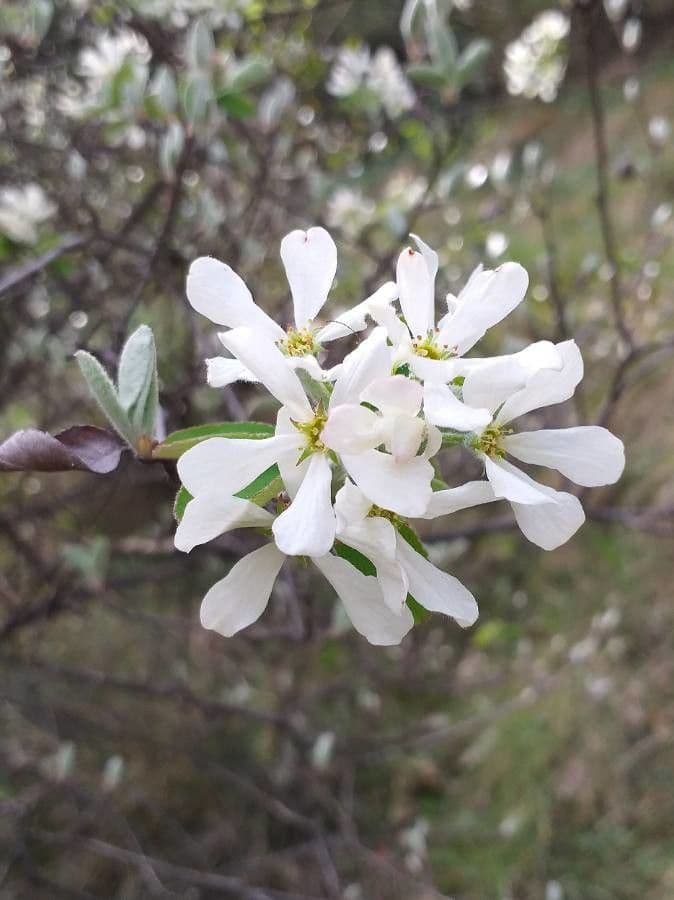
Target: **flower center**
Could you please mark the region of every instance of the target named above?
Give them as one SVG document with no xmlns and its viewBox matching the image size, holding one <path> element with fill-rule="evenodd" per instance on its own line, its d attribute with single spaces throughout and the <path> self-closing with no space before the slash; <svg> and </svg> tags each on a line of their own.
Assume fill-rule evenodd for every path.
<svg viewBox="0 0 674 900">
<path fill-rule="evenodd" d="M 505 455 L 505 451 L 501 445 L 501 438 L 507 434 L 511 433 L 509 429 L 504 429 L 494 424 L 490 424 L 471 444 L 472 448 L 492 458 L 497 457 L 502 459 Z"/>
<path fill-rule="evenodd" d="M 300 422 L 293 421 L 294 428 L 302 434 L 305 439 L 306 444 L 301 456 L 301 460 L 305 459 L 310 455 L 317 452 L 326 452 L 327 448 L 321 439 L 321 435 L 329 414 L 320 406 L 315 411 L 314 417 L 308 421 Z"/>
<path fill-rule="evenodd" d="M 437 340 L 437 333 L 429 329 L 425 337 L 418 335 L 412 341 L 413 352 L 420 357 L 436 360 L 445 360 L 451 358 L 455 353 L 451 350 L 447 344 L 440 344 Z"/>
<path fill-rule="evenodd" d="M 285 338 L 278 341 L 279 348 L 284 355 L 291 357 L 301 357 L 309 355 L 315 355 L 322 349 L 315 337 L 315 333 L 308 329 L 297 330 L 293 328 L 289 328 Z"/>
</svg>

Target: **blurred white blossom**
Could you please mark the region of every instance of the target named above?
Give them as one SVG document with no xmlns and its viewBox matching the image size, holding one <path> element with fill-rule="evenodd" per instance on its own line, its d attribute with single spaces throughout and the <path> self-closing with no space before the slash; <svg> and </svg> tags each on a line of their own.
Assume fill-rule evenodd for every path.
<svg viewBox="0 0 674 900">
<path fill-rule="evenodd" d="M 535 18 L 516 40 L 507 45 L 505 52 L 504 67 L 508 92 L 514 95 L 523 95 L 529 98 L 539 97 L 545 102 L 552 102 L 555 98 L 566 71 L 567 61 L 563 43 L 569 32 L 570 25 L 568 17 L 558 10 L 547 10 Z"/>
<path fill-rule="evenodd" d="M 40 185 L 34 183 L 30 183 L 22 187 L 8 187 L 0 190 L 0 231 L 17 243 L 34 244 L 38 241 L 38 226 L 53 216 L 56 211 L 56 206 L 49 199 Z"/>
<path fill-rule="evenodd" d="M 328 201 L 326 216 L 327 223 L 331 226 L 339 228 L 350 237 L 356 237 L 371 220 L 376 208 L 375 203 L 370 199 L 364 196 L 361 191 L 345 187 L 337 188 Z"/>
<path fill-rule="evenodd" d="M 349 97 L 362 88 L 370 90 L 378 99 L 389 117 L 396 118 L 414 105 L 415 95 L 397 60 L 395 53 L 390 47 L 384 46 L 377 49 L 373 55 L 365 45 L 357 47 L 345 47 L 341 49 L 330 72 L 326 87 L 329 94 L 339 97 Z"/>
</svg>

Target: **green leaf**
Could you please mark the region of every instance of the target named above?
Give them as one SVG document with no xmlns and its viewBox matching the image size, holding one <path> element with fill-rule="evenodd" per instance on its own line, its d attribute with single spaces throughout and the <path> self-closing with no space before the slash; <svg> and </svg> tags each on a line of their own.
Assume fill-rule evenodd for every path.
<svg viewBox="0 0 674 900">
<path fill-rule="evenodd" d="M 467 83 L 472 77 L 484 64 L 491 52 L 491 44 L 488 40 L 482 39 L 476 39 L 467 46 L 462 53 L 458 61 L 457 68 L 463 84 Z"/>
<path fill-rule="evenodd" d="M 194 124 L 205 119 L 207 114 L 209 104 L 213 96 L 211 80 L 207 73 L 196 71 L 187 77 L 182 90 L 182 104 L 185 115 L 189 123 Z"/>
<path fill-rule="evenodd" d="M 335 541 L 334 547 L 336 555 L 344 559 L 350 563 L 359 571 L 365 575 L 372 576 L 376 575 L 376 568 L 373 562 L 357 550 L 339 541 Z"/>
<path fill-rule="evenodd" d="M 440 429 L 442 434 L 442 447 L 444 448 L 452 446 L 460 446 L 464 444 L 466 439 L 466 433 Z"/>
<path fill-rule="evenodd" d="M 208 67 L 215 51 L 215 45 L 213 35 L 209 27 L 202 18 L 196 20 L 190 29 L 187 35 L 185 47 L 185 54 L 189 65 L 195 68 L 204 68 Z"/>
<path fill-rule="evenodd" d="M 416 83 L 427 87 L 439 89 L 444 87 L 448 81 L 448 76 L 444 69 L 434 65 L 425 64 L 420 64 L 410 65 L 407 69 L 408 76 Z"/>
<path fill-rule="evenodd" d="M 280 477 L 278 466 L 274 464 L 262 473 L 251 483 L 236 494 L 237 497 L 250 500 L 258 505 L 262 506 L 283 490 L 283 483 Z M 193 498 L 184 486 L 181 486 L 175 498 L 173 512 L 175 519 L 179 522 L 182 518 L 187 505 Z"/>
<path fill-rule="evenodd" d="M 86 351 L 80 350 L 75 354 L 79 367 L 92 395 L 109 421 L 118 433 L 131 447 L 135 449 L 137 434 L 131 422 L 127 413 L 119 401 L 116 390 L 107 373 L 95 357 Z"/>
<path fill-rule="evenodd" d="M 336 540 L 334 547 L 336 555 L 344 559 L 354 566 L 358 571 L 367 576 L 376 576 L 376 567 L 371 560 L 355 549 Z M 412 613 L 415 624 L 425 621 L 430 615 L 428 611 L 424 609 L 412 595 L 408 593 L 406 598 L 406 602 Z M 416 550 L 417 548 L 413 543 L 412 545 Z M 425 548 L 422 548 L 425 556 Z M 419 540 L 412 532 L 417 541 Z"/>
<path fill-rule="evenodd" d="M 237 119 L 242 119 L 247 118 L 254 114 L 256 107 L 254 102 L 249 98 L 243 94 L 233 91 L 227 90 L 217 95 L 217 103 L 219 107 L 231 117 Z"/>
<path fill-rule="evenodd" d="M 283 490 L 284 486 L 279 471 L 278 466 L 274 464 L 258 476 L 248 485 L 235 495 L 243 499 L 248 499 L 260 505 L 265 504 Z"/>
<path fill-rule="evenodd" d="M 441 478 L 436 476 L 431 480 L 431 486 L 434 493 L 439 491 L 448 489 L 449 485 Z"/>
<path fill-rule="evenodd" d="M 178 459 L 181 455 L 192 447 L 204 440 L 213 437 L 224 437 L 238 439 L 251 439 L 258 440 L 274 436 L 274 426 L 267 423 L 255 422 L 223 422 L 196 426 L 176 431 L 168 435 L 165 440 L 154 448 L 153 458 L 162 459 Z"/>
<path fill-rule="evenodd" d="M 183 151 L 185 142 L 185 134 L 182 126 L 178 121 L 173 121 L 169 125 L 166 131 L 160 138 L 158 151 L 160 168 L 163 175 L 167 180 L 173 180 L 175 176 L 176 167 Z"/>
<path fill-rule="evenodd" d="M 119 362 L 117 394 L 120 402 L 127 413 L 134 428 L 140 434 L 152 437 L 157 414 L 158 402 L 156 351 L 154 337 L 151 329 L 146 325 L 141 325 L 128 339 L 122 351 Z"/>
<path fill-rule="evenodd" d="M 236 92 L 240 92 L 248 90 L 261 84 L 268 80 L 272 72 L 272 66 L 269 60 L 259 57 L 250 57 L 238 66 L 229 84 L 229 90 Z"/>
<path fill-rule="evenodd" d="M 185 509 L 188 503 L 193 499 L 191 495 L 184 486 L 181 486 L 177 493 L 174 501 L 173 514 L 176 521 L 180 522 L 184 514 Z"/>
<path fill-rule="evenodd" d="M 412 614 L 415 624 L 419 624 L 427 620 L 430 616 L 429 611 L 422 607 L 416 599 L 412 595 L 408 593 L 406 600 L 407 605 Z"/>
</svg>

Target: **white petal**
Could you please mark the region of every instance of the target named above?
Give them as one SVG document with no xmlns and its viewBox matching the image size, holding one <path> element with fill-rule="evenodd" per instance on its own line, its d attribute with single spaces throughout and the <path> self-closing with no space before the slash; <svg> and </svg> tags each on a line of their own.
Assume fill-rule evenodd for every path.
<svg viewBox="0 0 674 900">
<path fill-rule="evenodd" d="M 420 456 L 406 462 L 396 463 L 392 456 L 377 450 L 370 450 L 365 453 L 354 455 L 341 455 L 342 462 L 351 478 L 371 501 L 385 509 L 407 516 L 415 517 L 423 515 L 431 496 L 431 483 L 434 473 L 433 467 L 427 460 Z"/>
<path fill-rule="evenodd" d="M 376 578 L 362 574 L 344 559 L 329 555 L 321 558 L 314 558 L 314 562 L 338 594 L 355 629 L 372 644 L 382 646 L 398 644 L 413 625 L 413 618 L 408 608 L 404 606 L 399 616 L 393 613 L 384 602 L 382 593 Z"/>
<path fill-rule="evenodd" d="M 477 277 L 472 278 L 456 300 L 457 308 L 453 315 L 443 320 L 443 326 L 440 330 L 440 339 L 442 343 L 448 343 L 460 356 L 466 352 L 485 334 L 488 329 L 502 320 L 522 301 L 528 286 L 528 275 L 525 269 L 517 263 L 509 262 L 493 271 L 481 271 Z"/>
<path fill-rule="evenodd" d="M 243 381 L 246 382 L 257 382 L 258 380 L 253 373 L 248 370 L 239 360 L 222 357 L 206 358 L 207 374 L 207 382 L 210 386 L 219 388 L 227 386 L 235 382 Z"/>
<path fill-rule="evenodd" d="M 452 617 L 463 627 L 471 626 L 478 618 L 478 608 L 475 599 L 468 589 L 457 579 L 439 569 L 418 553 L 399 535 L 397 535 L 397 555 L 407 574 L 410 592 L 420 605 L 430 611 L 442 613 Z"/>
<path fill-rule="evenodd" d="M 527 504 L 539 504 L 547 502 L 547 498 L 542 486 L 535 482 L 513 465 L 502 459 L 494 459 L 481 455 L 484 462 L 487 476 L 497 498 L 504 498 L 514 503 Z"/>
<path fill-rule="evenodd" d="M 294 450 L 296 441 L 292 435 L 270 437 L 260 440 L 217 437 L 206 439 L 184 453 L 178 460 L 177 468 L 181 481 L 192 496 L 216 492 L 233 494 L 245 487 L 283 456 Z"/>
<path fill-rule="evenodd" d="M 340 454 L 351 454 L 365 452 L 378 446 L 384 440 L 383 421 L 381 417 L 368 408 L 355 404 L 343 404 L 331 408 L 327 421 L 323 428 L 321 439 L 329 448 Z"/>
<path fill-rule="evenodd" d="M 330 401 L 330 407 L 332 408 L 344 403 L 359 403 L 361 392 L 375 379 L 390 374 L 391 366 L 391 350 L 387 345 L 387 335 L 384 328 L 378 327 L 354 350 L 346 356 L 343 362 L 342 369 L 336 381 Z"/>
<path fill-rule="evenodd" d="M 338 490 L 335 500 L 335 511 L 337 518 L 338 530 L 343 530 L 349 526 L 358 524 L 366 518 L 373 504 L 352 481 L 346 479 L 343 486 Z"/>
<path fill-rule="evenodd" d="M 293 437 L 294 444 L 289 448 L 287 453 L 281 454 L 277 460 L 281 477 L 284 483 L 285 488 L 290 498 L 294 498 L 305 476 L 309 463 L 308 458 L 298 463 L 305 445 L 305 440 L 292 423 L 289 412 L 284 406 L 278 410 L 275 435 L 289 435 Z"/>
<path fill-rule="evenodd" d="M 321 382 L 326 382 L 332 380 L 330 370 L 323 370 L 315 356 L 311 355 L 296 357 L 284 357 L 290 368 L 296 371 L 299 369 L 305 371 L 315 380 Z"/>
<path fill-rule="evenodd" d="M 524 462 L 556 469 L 577 484 L 590 487 L 615 483 L 623 472 L 625 460 L 623 443 L 605 428 L 594 426 L 542 430 L 511 435 L 503 439 L 503 446 L 506 451 Z"/>
<path fill-rule="evenodd" d="M 337 265 L 337 249 L 333 240 L 327 231 L 321 227 L 311 227 L 308 231 L 294 230 L 282 239 L 280 252 L 293 298 L 296 328 L 301 329 L 306 328 L 323 306 L 335 277 Z"/>
<path fill-rule="evenodd" d="M 400 614 L 405 603 L 408 591 L 408 580 L 404 569 L 396 559 L 396 532 L 391 522 L 381 517 L 370 517 L 339 532 L 339 539 L 345 544 L 359 551 L 375 565 L 377 578 L 385 603 L 393 612 Z"/>
<path fill-rule="evenodd" d="M 430 519 L 452 513 L 496 500 L 497 498 L 489 481 L 472 481 L 458 487 L 434 492 L 423 518 Z"/>
<path fill-rule="evenodd" d="M 419 383 L 401 375 L 389 375 L 372 380 L 360 394 L 359 399 L 375 406 L 383 413 L 391 412 L 396 413 L 401 412 L 411 416 L 416 416 L 421 408 L 423 392 L 422 387 Z"/>
<path fill-rule="evenodd" d="M 426 425 L 422 418 L 403 415 L 388 416 L 384 419 L 386 438 L 385 444 L 397 463 L 410 460 L 416 456 L 423 441 L 426 431 Z M 424 454 L 425 459 L 429 459 L 429 454 Z"/>
<path fill-rule="evenodd" d="M 546 368 L 535 372 L 529 377 L 524 387 L 508 398 L 499 411 L 496 420 L 499 425 L 506 424 L 512 420 L 532 410 L 563 402 L 572 396 L 583 375 L 583 364 L 580 352 L 574 340 L 570 340 L 557 345 L 557 349 L 562 357 L 562 368 L 558 370 Z"/>
<path fill-rule="evenodd" d="M 454 359 L 440 360 L 431 359 L 417 355 L 412 352 L 405 361 L 408 362 L 412 371 L 416 377 L 427 383 L 447 384 L 458 374 L 457 365 L 458 361 Z"/>
<path fill-rule="evenodd" d="M 243 527 L 268 527 L 273 520 L 272 514 L 252 502 L 226 494 L 222 495 L 215 492 L 194 497 L 187 505 L 182 518 L 177 527 L 174 540 L 176 548 L 184 552 L 190 552 L 195 546 L 205 543 L 226 532 Z"/>
<path fill-rule="evenodd" d="M 321 556 L 328 553 L 333 546 L 336 526 L 336 519 L 332 503 L 331 492 L 332 471 L 327 457 L 317 452 L 310 457 L 306 473 L 299 490 L 287 509 L 275 520 L 272 528 L 276 543 L 280 550 L 288 555 Z"/>
<path fill-rule="evenodd" d="M 282 329 L 254 303 L 252 296 L 242 279 L 227 265 L 211 257 L 200 257 L 191 264 L 187 278 L 186 289 L 188 300 L 194 309 L 217 324 L 231 327 L 248 326 L 266 335 L 272 340 L 280 339 L 285 335 Z"/>
<path fill-rule="evenodd" d="M 442 434 L 438 428 L 427 422 L 426 425 L 426 445 L 422 454 L 425 459 L 430 459 L 438 453 L 442 447 Z"/>
<path fill-rule="evenodd" d="M 408 326 L 412 335 L 426 337 L 428 331 L 434 327 L 434 277 L 429 270 L 427 262 L 422 253 L 415 251 L 408 247 L 400 255 L 397 262 L 396 277 L 400 299 L 400 304 Z"/>
<path fill-rule="evenodd" d="M 281 404 L 287 406 L 297 420 L 305 420 L 312 417 L 313 412 L 299 379 L 289 366 L 285 357 L 273 342 L 246 328 L 238 328 L 221 335 L 221 340 L 228 350 L 248 368 Z"/>
<path fill-rule="evenodd" d="M 411 232 L 410 236 L 425 260 L 430 277 L 435 280 L 438 271 L 439 259 L 438 254 L 417 235 Z"/>
<path fill-rule="evenodd" d="M 391 303 L 377 298 L 372 300 L 370 304 L 370 315 L 377 324 L 385 328 L 387 334 L 393 345 L 410 343 L 411 339 L 409 329 L 401 319 Z M 398 296 L 398 289 L 396 284 L 395 289 L 396 299 Z"/>
<path fill-rule="evenodd" d="M 545 550 L 554 550 L 570 539 L 585 521 L 585 515 L 580 501 L 573 495 L 548 489 L 551 502 L 538 505 L 524 505 L 513 502 L 512 507 L 517 522 L 523 534 L 533 543 Z"/>
<path fill-rule="evenodd" d="M 492 418 L 491 412 L 485 408 L 474 408 L 459 400 L 448 385 L 430 383 L 426 382 L 423 389 L 424 405 L 424 416 L 428 421 L 437 426 L 451 428 L 458 431 L 469 432 L 480 432 L 489 424 Z"/>
<path fill-rule="evenodd" d="M 462 390 L 463 400 L 471 406 L 486 407 L 493 412 L 512 394 L 524 387 L 531 375 L 540 369 L 547 368 L 561 370 L 563 363 L 562 357 L 555 345 L 548 341 L 540 341 L 530 345 L 519 352 L 505 356 L 482 359 L 461 360 L 458 366 L 465 378 Z"/>
<path fill-rule="evenodd" d="M 270 543 L 245 556 L 235 564 L 225 578 L 213 585 L 204 598 L 201 606 L 200 615 L 202 626 L 229 637 L 256 621 L 265 610 L 276 578 L 285 558 L 278 550 L 274 544 Z"/>
<path fill-rule="evenodd" d="M 387 308 L 395 315 L 391 305 L 398 297 L 397 285 L 393 282 L 387 282 L 366 299 L 349 310 L 342 312 L 320 329 L 316 334 L 316 338 L 319 343 L 323 344 L 339 338 L 347 337 L 366 328 L 368 317 L 373 317 L 373 311 L 377 311 L 378 315 L 384 315 L 383 310 Z"/>
</svg>

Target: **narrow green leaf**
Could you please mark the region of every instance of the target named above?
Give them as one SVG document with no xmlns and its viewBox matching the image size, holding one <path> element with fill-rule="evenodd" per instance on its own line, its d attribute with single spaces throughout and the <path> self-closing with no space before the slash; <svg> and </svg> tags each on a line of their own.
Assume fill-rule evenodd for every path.
<svg viewBox="0 0 674 900">
<path fill-rule="evenodd" d="M 440 429 L 442 433 L 442 447 L 444 448 L 452 446 L 460 446 L 464 444 L 466 437 L 466 433 Z"/>
<path fill-rule="evenodd" d="M 263 506 L 283 490 L 283 483 L 280 476 L 278 467 L 274 465 L 263 472 L 252 482 L 236 494 L 237 497 L 250 500 L 258 505 Z M 173 513 L 177 522 L 181 520 L 187 505 L 193 498 L 184 486 L 181 486 L 174 501 Z"/>
<path fill-rule="evenodd" d="M 371 560 L 357 550 L 339 541 L 335 541 L 334 549 L 336 554 L 350 563 L 359 571 L 365 575 L 372 576 L 376 575 L 376 568 L 374 564 Z"/>
<path fill-rule="evenodd" d="M 432 64 L 415 64 L 408 66 L 407 71 L 408 76 L 415 82 L 426 87 L 438 89 L 443 88 L 448 83 L 448 76 L 444 69 Z"/>
<path fill-rule="evenodd" d="M 135 449 L 137 434 L 118 398 L 115 388 L 107 373 L 95 357 L 86 351 L 80 350 L 75 354 L 79 367 L 92 395 L 109 421 L 118 433 L 131 447 Z"/>
<path fill-rule="evenodd" d="M 173 432 L 160 444 L 155 447 L 153 453 L 153 458 L 160 459 L 178 459 L 181 455 L 192 447 L 204 440 L 213 437 L 224 437 L 236 439 L 252 439 L 257 440 L 274 436 L 274 426 L 267 423 L 253 422 L 224 422 L 195 426 Z"/>
<path fill-rule="evenodd" d="M 269 60 L 261 57 L 249 57 L 238 66 L 229 84 L 229 90 L 239 92 L 248 90 L 261 84 L 268 80 L 272 72 L 272 66 Z"/>
<path fill-rule="evenodd" d="M 174 517 L 177 522 L 180 522 L 184 514 L 185 509 L 188 503 L 193 499 L 191 495 L 182 484 L 175 497 L 173 511 Z"/>
<path fill-rule="evenodd" d="M 484 39 L 476 39 L 469 44 L 462 53 L 459 59 L 457 68 L 463 84 L 467 83 L 479 70 L 485 63 L 491 52 L 491 45 L 489 41 Z"/>
<path fill-rule="evenodd" d="M 247 118 L 255 113 L 255 103 L 245 95 L 234 91 L 226 90 L 217 95 L 217 105 L 231 117 L 237 119 L 242 119 Z"/>
<path fill-rule="evenodd" d="M 154 336 L 151 329 L 146 325 L 141 325 L 128 339 L 121 353 L 118 371 L 118 396 L 134 427 L 141 434 L 152 436 L 157 413 L 158 399 L 156 355 Z"/>
<path fill-rule="evenodd" d="M 412 595 L 408 593 L 406 600 L 407 605 L 412 614 L 415 624 L 419 624 L 427 620 L 430 616 L 429 611 L 422 607 L 416 599 Z"/>
<path fill-rule="evenodd" d="M 280 476 L 278 466 L 274 464 L 262 473 L 252 482 L 236 494 L 239 498 L 250 500 L 262 506 L 283 490 L 283 483 Z"/>
<path fill-rule="evenodd" d="M 213 35 L 211 30 L 204 19 L 200 18 L 194 22 L 187 35 L 185 47 L 185 54 L 189 65 L 195 68 L 204 68 L 208 67 L 215 51 L 215 45 Z"/>
<path fill-rule="evenodd" d="M 371 560 L 355 549 L 336 540 L 334 547 L 335 554 L 347 561 L 363 574 L 369 576 L 376 576 L 376 567 Z M 406 598 L 406 602 L 413 616 L 415 624 L 425 621 L 429 616 L 428 611 L 424 609 L 412 595 L 408 593 Z M 417 541 L 420 540 L 412 533 Z M 416 550 L 417 548 L 413 543 L 412 545 Z"/>
</svg>

